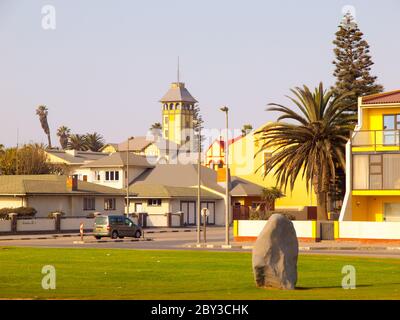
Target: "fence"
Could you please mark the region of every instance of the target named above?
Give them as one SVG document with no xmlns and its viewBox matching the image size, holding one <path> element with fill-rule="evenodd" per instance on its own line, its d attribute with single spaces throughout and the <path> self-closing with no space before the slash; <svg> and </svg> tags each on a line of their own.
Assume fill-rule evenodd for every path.
<svg viewBox="0 0 400 320">
<path fill-rule="evenodd" d="M 335 240 L 343 240 L 341 241 L 355 240 L 363 242 L 400 242 L 400 222 L 372 222 L 350 221 L 335 221 L 334 228 Z"/>
</svg>

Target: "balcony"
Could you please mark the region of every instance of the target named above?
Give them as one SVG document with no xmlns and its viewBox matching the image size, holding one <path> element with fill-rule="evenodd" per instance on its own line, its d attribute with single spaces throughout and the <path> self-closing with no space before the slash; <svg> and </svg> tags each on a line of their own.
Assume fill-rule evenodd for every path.
<svg viewBox="0 0 400 320">
<path fill-rule="evenodd" d="M 351 139 L 352 149 L 354 151 L 400 151 L 400 130 L 362 130 L 360 131 L 355 131 Z"/>
</svg>

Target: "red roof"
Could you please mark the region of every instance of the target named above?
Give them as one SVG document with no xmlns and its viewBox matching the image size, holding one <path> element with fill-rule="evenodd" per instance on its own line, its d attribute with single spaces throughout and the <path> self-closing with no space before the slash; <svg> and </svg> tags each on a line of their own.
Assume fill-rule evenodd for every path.
<svg viewBox="0 0 400 320">
<path fill-rule="evenodd" d="M 210 145 L 207 150 L 208 150 L 212 147 L 215 142 L 219 143 L 221 150 L 224 150 L 225 148 L 225 142 L 221 136 L 219 139 L 215 139 L 213 143 L 211 144 Z M 232 139 L 229 139 L 228 141 L 228 145 L 234 143 L 244 137 L 241 135 L 236 137 Z"/>
<path fill-rule="evenodd" d="M 396 103 L 400 103 L 400 90 L 395 90 L 397 91 L 394 91 L 383 93 L 366 96 L 362 98 L 362 104 L 385 104 Z"/>
</svg>

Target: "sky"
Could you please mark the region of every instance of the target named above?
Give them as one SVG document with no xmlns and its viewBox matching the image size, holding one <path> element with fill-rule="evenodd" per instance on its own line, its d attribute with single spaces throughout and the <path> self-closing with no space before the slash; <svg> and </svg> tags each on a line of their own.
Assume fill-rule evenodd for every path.
<svg viewBox="0 0 400 320">
<path fill-rule="evenodd" d="M 400 41 L 396 41 L 400 28 L 400 4 L 399 0 L 359 1 L 281 0 L 277 1 L 255 0 L 148 0 L 144 1 L 128 0 L 0 0 L 0 145 L 13 146 L 19 143 L 48 142 L 35 113 L 36 106 L 43 104 L 49 108 L 48 119 L 54 144 L 58 144 L 56 133 L 58 127 L 65 125 L 75 133 L 97 132 L 103 135 L 107 142 L 121 142 L 130 136 L 145 135 L 152 123 L 161 122 L 161 107 L 159 100 L 177 78 L 177 56 L 180 60 L 180 78 L 198 102 L 207 128 L 214 129 L 224 127 L 224 114 L 218 109 L 223 105 L 230 107 L 230 126 L 238 129 L 249 122 L 255 128 L 276 118 L 276 114 L 265 111 L 267 104 L 272 102 L 290 105 L 286 96 L 291 88 L 305 84 L 314 88 L 322 80 L 327 88 L 333 84 L 333 39 L 345 6 L 353 6 L 358 24 L 370 45 L 372 58 L 375 63 L 372 72 L 387 91 L 399 89 L 400 65 L 399 61 Z M 48 4 L 55 9 L 55 29 L 42 28 L 48 15 L 41 10 Z"/>
</svg>

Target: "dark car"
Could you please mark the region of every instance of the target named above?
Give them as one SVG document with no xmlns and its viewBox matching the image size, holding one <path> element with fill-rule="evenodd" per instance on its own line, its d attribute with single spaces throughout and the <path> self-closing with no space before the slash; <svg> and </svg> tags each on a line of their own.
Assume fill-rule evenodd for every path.
<svg viewBox="0 0 400 320">
<path fill-rule="evenodd" d="M 142 234 L 142 228 L 124 215 L 112 215 L 106 216 L 100 215 L 95 218 L 95 221 L 93 233 L 96 239 L 100 239 L 103 237 L 110 237 L 113 239 L 128 237 L 140 238 Z"/>
</svg>

